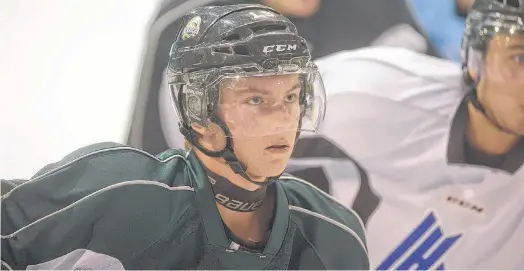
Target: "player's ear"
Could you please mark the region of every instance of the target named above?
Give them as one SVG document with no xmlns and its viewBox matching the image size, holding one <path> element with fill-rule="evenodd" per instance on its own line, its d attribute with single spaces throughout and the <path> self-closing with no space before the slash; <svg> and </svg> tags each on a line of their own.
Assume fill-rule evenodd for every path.
<svg viewBox="0 0 524 271">
<path fill-rule="evenodd" d="M 192 128 L 196 133 L 198 137 L 198 141 L 200 145 L 201 145 L 207 149 L 215 151 L 221 151 L 225 146 L 226 141 L 225 140 L 225 134 L 223 130 L 216 124 L 210 122 L 207 127 L 202 126 L 198 124 L 192 124 Z"/>
<path fill-rule="evenodd" d="M 483 58 L 481 53 L 477 50 L 470 48 L 467 52 L 468 56 L 467 61 L 467 72 L 469 77 L 473 82 L 477 82 L 480 76 L 481 70 L 483 66 Z"/>
<path fill-rule="evenodd" d="M 194 123 L 191 126 L 194 131 L 201 137 L 210 137 L 221 136 L 219 135 L 225 136 L 225 135 L 222 129 L 217 124 L 210 122 L 208 126 L 207 127 Z"/>
<path fill-rule="evenodd" d="M 192 122 L 191 127 L 199 136 L 200 137 L 206 137 L 212 136 L 212 132 L 210 128 L 209 127 L 205 127 L 195 123 L 193 123 Z"/>
</svg>

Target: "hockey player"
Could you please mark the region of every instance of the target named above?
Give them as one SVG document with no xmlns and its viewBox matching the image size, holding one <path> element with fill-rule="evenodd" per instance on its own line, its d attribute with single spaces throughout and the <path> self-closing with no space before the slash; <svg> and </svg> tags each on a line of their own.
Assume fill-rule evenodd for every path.
<svg viewBox="0 0 524 271">
<path fill-rule="evenodd" d="M 156 156 L 124 145 L 104 143 L 83 148 L 44 168 L 27 182 L 2 180 L 2 267 L 15 269 L 282 269 L 369 269 L 362 222 L 354 213 L 311 185 L 297 178 L 281 175 L 294 147 L 299 131 L 314 131 L 323 119 L 325 103 L 323 85 L 316 68 L 311 62 L 308 48 L 290 21 L 273 10 L 259 5 L 236 5 L 232 6 L 197 8 L 183 18 L 184 23 L 172 47 L 167 76 L 175 108 L 181 120 L 180 129 L 191 146 L 190 150 L 169 150 Z"/>
<path fill-rule="evenodd" d="M 368 241 L 372 268 L 405 270 L 410 269 L 523 269 L 522 244 L 524 237 L 524 141 L 524 7 L 522 1 L 476 0 L 467 20 L 462 49 L 464 60 L 463 69 L 458 65 L 401 49 L 374 48 L 351 52 L 342 52 L 317 62 L 325 83 L 330 108 L 319 136 L 309 135 L 298 142 L 290 167 L 297 173 L 319 181 L 322 176 L 326 177 L 325 189 L 357 211 L 367 225 Z"/>
</svg>

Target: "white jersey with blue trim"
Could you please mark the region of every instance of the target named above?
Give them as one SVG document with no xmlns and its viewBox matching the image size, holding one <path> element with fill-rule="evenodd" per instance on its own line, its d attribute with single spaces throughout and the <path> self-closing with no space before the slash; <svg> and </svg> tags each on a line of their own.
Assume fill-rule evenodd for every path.
<svg viewBox="0 0 524 271">
<path fill-rule="evenodd" d="M 462 71 L 459 64 L 435 58 L 398 48 L 381 48 L 377 47 L 337 53 L 317 61 L 328 95 L 328 107 L 325 121 L 320 134 L 303 134 L 289 165 L 289 170 L 312 178 L 342 202 L 358 211 L 366 223 L 370 257 L 374 269 L 524 269 L 522 246 L 524 239 L 524 165 L 524 143 L 518 146 L 499 169 L 470 165 L 464 159 L 464 134 L 468 114 L 461 82 Z"/>
</svg>

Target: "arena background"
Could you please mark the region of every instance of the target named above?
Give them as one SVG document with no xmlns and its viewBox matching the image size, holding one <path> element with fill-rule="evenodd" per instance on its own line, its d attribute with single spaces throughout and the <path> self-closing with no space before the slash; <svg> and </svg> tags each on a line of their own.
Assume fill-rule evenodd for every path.
<svg viewBox="0 0 524 271">
<path fill-rule="evenodd" d="M 167 146 L 161 129 L 158 113 L 158 94 L 164 56 L 171 41 L 159 37 L 175 28 L 179 11 L 164 18 L 161 10 L 167 6 L 182 10 L 195 5 L 253 1 L 236 1 L 172 0 L 163 2 L 150 0 L 41 0 L 0 1 L 0 178 L 28 178 L 45 164 L 58 160 L 71 151 L 85 145 L 101 141 L 125 142 L 156 153 Z M 291 17 L 301 32 L 312 43 L 314 58 L 341 50 L 379 44 L 407 47 L 430 54 L 455 59 L 459 44 L 456 37 L 461 35 L 461 22 L 454 12 L 454 0 L 425 1 L 421 0 L 344 0 L 324 0 L 316 13 L 310 18 Z M 446 33 L 439 29 L 438 24 L 447 24 Z M 330 36 L 325 33 L 338 33 Z"/>
</svg>

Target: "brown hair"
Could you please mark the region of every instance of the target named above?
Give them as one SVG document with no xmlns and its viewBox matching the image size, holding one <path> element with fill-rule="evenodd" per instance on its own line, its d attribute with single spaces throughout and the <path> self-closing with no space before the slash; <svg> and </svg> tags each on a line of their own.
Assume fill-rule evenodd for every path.
<svg viewBox="0 0 524 271">
<path fill-rule="evenodd" d="M 193 146 L 186 138 L 184 141 L 184 148 L 188 150 L 190 150 L 194 147 Z"/>
</svg>

